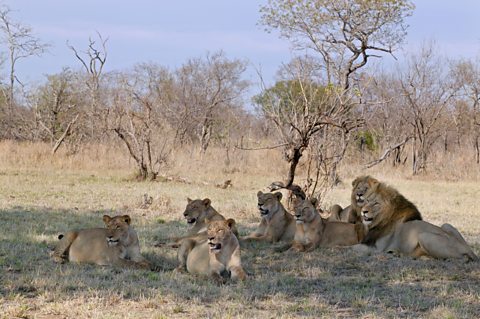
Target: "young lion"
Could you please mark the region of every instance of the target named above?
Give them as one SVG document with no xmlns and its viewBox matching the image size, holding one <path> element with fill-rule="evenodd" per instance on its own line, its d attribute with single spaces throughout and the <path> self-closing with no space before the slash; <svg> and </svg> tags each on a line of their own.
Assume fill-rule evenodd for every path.
<svg viewBox="0 0 480 319">
<path fill-rule="evenodd" d="M 318 247 L 350 246 L 359 243 L 362 239 L 364 230 L 362 224 L 354 224 L 334 221 L 330 222 L 322 219 L 316 208 L 317 200 L 313 198 L 309 200 L 296 199 L 295 206 L 296 230 L 294 239 L 290 249 L 297 251 L 310 251 Z"/>
<path fill-rule="evenodd" d="M 275 243 L 279 241 L 292 242 L 295 232 L 295 221 L 293 216 L 287 212 L 283 205 L 281 203 L 282 193 L 278 192 L 274 193 L 264 193 L 260 191 L 257 193 L 258 201 L 258 206 L 262 220 L 256 231 L 249 235 L 242 238 L 241 240 L 244 241 L 260 240 Z"/>
<path fill-rule="evenodd" d="M 422 220 L 421 216 L 414 204 L 413 204 L 391 187 L 374 180 L 365 197 L 365 202 L 361 210 L 361 218 L 368 231 L 363 243 L 377 251 L 394 252 L 413 257 L 427 256 L 440 259 L 453 258 L 466 258 L 470 260 L 479 260 L 456 228 L 449 224 L 445 224 L 439 227 Z M 362 246 L 358 248 L 365 250 Z"/>
<path fill-rule="evenodd" d="M 216 281 L 223 282 L 222 274 L 229 273 L 233 280 L 245 280 L 247 276 L 243 269 L 241 264 L 239 243 L 232 230 L 236 222 L 232 219 L 226 220 L 217 220 L 211 221 L 207 220 L 208 225 L 207 230 L 207 240 L 184 239 L 178 253 L 179 265 L 176 270 L 181 272 L 186 268 L 189 273 L 207 275 L 212 276 Z"/>
<path fill-rule="evenodd" d="M 206 239 L 206 227 L 207 229 L 206 219 L 211 221 L 216 220 L 225 220 L 225 217 L 216 211 L 211 205 L 211 200 L 207 198 L 203 199 L 204 200 L 198 199 L 193 200 L 187 197 L 188 202 L 183 215 L 187 222 L 191 227 L 185 236 L 176 237 L 162 241 L 159 241 L 155 246 L 160 246 L 168 242 L 167 245 L 174 247 L 178 247 L 183 239 Z M 233 230 L 236 235 L 239 235 L 235 224 Z"/>
<path fill-rule="evenodd" d="M 68 260 L 72 262 L 89 263 L 100 265 L 106 265 L 126 267 L 147 268 L 151 267 L 150 263 L 140 254 L 140 250 L 138 238 L 136 231 L 130 226 L 131 218 L 127 215 L 111 217 L 105 214 L 102 218 L 107 228 L 97 228 L 69 231 L 64 235 L 59 236 L 60 241 L 57 245 L 52 255 L 53 260 L 59 263 L 63 263 Z"/>
</svg>

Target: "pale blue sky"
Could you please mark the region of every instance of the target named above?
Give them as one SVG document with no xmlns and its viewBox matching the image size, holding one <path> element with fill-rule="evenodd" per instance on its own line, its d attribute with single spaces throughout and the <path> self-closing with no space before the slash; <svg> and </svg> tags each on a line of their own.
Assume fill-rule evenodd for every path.
<svg viewBox="0 0 480 319">
<path fill-rule="evenodd" d="M 12 9 L 14 19 L 30 25 L 38 37 L 51 45 L 50 52 L 39 58 L 32 58 L 19 64 L 18 71 L 19 78 L 25 82 L 42 80 L 42 75 L 58 72 L 64 66 L 79 67 L 78 63 L 66 45 L 67 40 L 80 50 L 86 47 L 89 36 L 94 36 L 96 31 L 109 38 L 107 70 L 125 69 L 139 62 L 155 62 L 173 68 L 179 66 L 189 58 L 201 56 L 222 49 L 229 58 L 247 59 L 254 65 L 261 68 L 264 78 L 270 82 L 281 63 L 289 61 L 292 56 L 289 43 L 272 34 L 265 33 L 257 23 L 259 18 L 258 7 L 268 1 L 239 0 L 235 1 L 223 0 L 138 0 L 134 1 L 108 0 L 0 0 Z M 480 0 L 417 0 L 414 15 L 408 21 L 410 25 L 404 51 L 415 51 L 423 41 L 435 39 L 440 52 L 448 56 L 480 57 Z M 258 80 L 254 68 L 250 67 L 246 77 L 254 81 Z M 386 63 L 391 64 L 392 58 L 386 57 Z"/>
</svg>

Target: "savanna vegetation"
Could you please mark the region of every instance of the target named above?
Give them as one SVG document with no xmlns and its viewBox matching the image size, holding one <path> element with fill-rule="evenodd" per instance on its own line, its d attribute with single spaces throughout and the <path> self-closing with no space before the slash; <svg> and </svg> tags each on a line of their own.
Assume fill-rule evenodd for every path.
<svg viewBox="0 0 480 319">
<path fill-rule="evenodd" d="M 190 59 L 174 70 L 153 62 L 134 65 L 129 70 L 104 71 L 109 60 L 108 35 L 94 34 L 81 49 L 70 45 L 72 64 L 59 73 L 47 75 L 39 85 L 27 85 L 17 77 L 16 66 L 33 55 L 41 56 L 50 47 L 37 38 L 27 23 L 16 21 L 10 8 L 0 7 L 0 45 L 6 56 L 1 66 L 6 76 L 0 84 L 0 210 L 3 230 L 0 235 L 0 318 L 106 318 L 237 317 L 241 318 L 340 317 L 382 318 L 386 317 L 471 318 L 480 316 L 480 274 L 478 262 L 402 258 L 382 254 L 361 257 L 346 249 L 318 249 L 310 253 L 275 253 L 271 245 L 259 243 L 242 246 L 242 262 L 250 280 L 218 286 L 206 278 L 171 272 L 176 266 L 176 249 L 153 246 L 157 240 L 187 232 L 182 213 L 188 198 L 211 198 L 213 208 L 237 221 L 241 235 L 249 234 L 260 221 L 255 194 L 275 181 L 300 185 L 309 197 L 317 197 L 320 207 L 350 204 L 351 181 L 358 175 L 370 174 L 394 186 L 420 209 L 425 220 L 434 224 L 453 223 L 476 253 L 480 255 L 480 226 L 477 222 L 480 188 L 480 61 L 440 57 L 431 42 L 393 66 L 383 67 L 381 61 L 396 55 L 406 35 L 408 18 L 415 6 L 408 0 L 332 0 L 294 1 L 272 0 L 262 7 L 260 24 L 290 41 L 300 54 L 279 68 L 275 83 L 265 83 L 259 73 L 262 88 L 250 96 L 253 86 L 244 78 L 248 63 L 219 51 Z M 138 233 L 143 255 L 158 266 L 159 271 L 137 270 L 70 264 L 54 264 L 48 256 L 60 233 L 73 228 L 102 227 L 102 214 L 122 214 L 129 214 Z"/>
</svg>

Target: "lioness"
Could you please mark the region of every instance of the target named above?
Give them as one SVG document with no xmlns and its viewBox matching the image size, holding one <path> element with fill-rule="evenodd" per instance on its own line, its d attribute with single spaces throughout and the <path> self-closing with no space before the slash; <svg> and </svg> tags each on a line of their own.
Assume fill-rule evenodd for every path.
<svg viewBox="0 0 480 319">
<path fill-rule="evenodd" d="M 260 240 L 274 243 L 280 241 L 292 242 L 295 232 L 295 219 L 291 214 L 287 212 L 281 202 L 282 193 L 278 192 L 274 193 L 264 193 L 260 191 L 257 193 L 258 201 L 258 206 L 262 220 L 257 229 L 257 230 L 241 239 L 243 241 Z"/>
<path fill-rule="evenodd" d="M 358 243 L 362 240 L 364 230 L 362 224 L 354 224 L 334 221 L 330 222 L 322 219 L 316 207 L 317 201 L 314 197 L 310 200 L 297 199 L 294 203 L 296 226 L 295 236 L 290 248 L 291 250 L 300 251 L 310 251 L 318 247 L 350 246 Z"/>
<path fill-rule="evenodd" d="M 157 246 L 164 245 L 167 241 L 169 246 L 178 247 L 180 243 L 183 239 L 206 239 L 206 231 L 207 225 L 205 221 L 207 219 L 211 221 L 218 220 L 225 220 L 224 216 L 217 212 L 211 205 L 211 200 L 207 198 L 203 199 L 197 199 L 193 200 L 187 197 L 187 205 L 183 214 L 184 217 L 189 225 L 192 225 L 185 236 L 176 237 L 157 242 Z M 236 235 L 239 235 L 235 224 L 233 230 Z"/>
<path fill-rule="evenodd" d="M 372 180 L 370 187 L 365 196 L 365 202 L 361 210 L 361 216 L 363 223 L 367 229 L 367 234 L 362 243 L 378 251 L 398 253 L 413 257 L 427 256 L 440 259 L 451 258 L 466 258 L 470 260 L 478 260 L 478 258 L 467 244 L 456 228 L 449 224 L 445 224 L 439 227 L 424 221 L 415 205 L 409 201 L 394 189 L 376 180 Z"/>
<path fill-rule="evenodd" d="M 240 248 L 238 240 L 232 230 L 235 225 L 234 219 L 209 221 L 207 218 L 206 222 L 208 223 L 206 240 L 186 239 L 182 241 L 178 254 L 179 265 L 176 270 L 181 272 L 186 268 L 189 273 L 213 276 L 216 281 L 223 282 L 223 275 L 226 271 L 233 280 L 245 280 L 247 276 L 242 267 L 240 256 Z"/>
<path fill-rule="evenodd" d="M 360 210 L 364 203 L 364 196 L 366 192 L 370 186 L 370 181 L 375 179 L 369 176 L 358 176 L 352 183 L 351 204 L 343 209 L 340 205 L 333 205 L 329 210 L 331 214 L 328 219 L 330 221 L 341 221 L 345 222 L 354 223 L 361 222 Z"/>
<path fill-rule="evenodd" d="M 63 235 L 58 236 L 60 240 L 55 249 L 52 255 L 53 260 L 59 263 L 63 263 L 68 260 L 72 262 L 91 263 L 99 265 L 124 266 L 142 268 L 151 268 L 150 263 L 141 255 L 137 233 L 131 226 L 131 218 L 127 215 L 111 217 L 105 214 L 103 218 L 106 228 L 97 228 L 69 231 Z"/>
</svg>

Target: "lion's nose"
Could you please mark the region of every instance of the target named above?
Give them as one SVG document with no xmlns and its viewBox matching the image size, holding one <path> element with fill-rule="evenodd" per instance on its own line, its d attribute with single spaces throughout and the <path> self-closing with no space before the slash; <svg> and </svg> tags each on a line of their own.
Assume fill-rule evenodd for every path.
<svg viewBox="0 0 480 319">
<path fill-rule="evenodd" d="M 185 212 L 182 214 L 186 217 L 189 215 L 187 214 L 189 213 Z"/>
<path fill-rule="evenodd" d="M 213 241 L 214 239 L 214 237 L 208 237 L 209 242 L 210 241 Z"/>
</svg>

